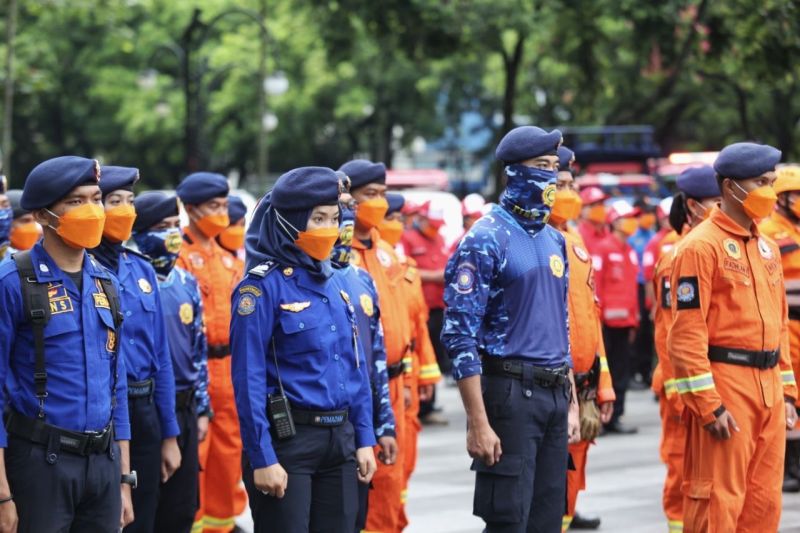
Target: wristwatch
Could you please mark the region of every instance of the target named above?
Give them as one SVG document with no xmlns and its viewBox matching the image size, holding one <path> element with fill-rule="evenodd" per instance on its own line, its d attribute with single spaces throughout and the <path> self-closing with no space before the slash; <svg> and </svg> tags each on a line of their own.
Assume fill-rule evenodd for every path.
<svg viewBox="0 0 800 533">
<path fill-rule="evenodd" d="M 132 471 L 128 474 L 121 474 L 121 484 L 127 484 L 131 486 L 131 489 L 136 489 L 138 485 L 138 480 L 136 471 Z"/>
</svg>

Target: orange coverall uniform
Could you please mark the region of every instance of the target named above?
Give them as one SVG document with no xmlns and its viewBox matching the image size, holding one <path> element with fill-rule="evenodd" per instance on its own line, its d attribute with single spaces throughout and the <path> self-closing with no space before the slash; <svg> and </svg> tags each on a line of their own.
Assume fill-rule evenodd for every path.
<svg viewBox="0 0 800 533">
<path fill-rule="evenodd" d="M 402 361 L 411 347 L 412 332 L 405 286 L 405 269 L 390 244 L 381 239 L 378 230 L 373 228 L 370 232 L 372 247 L 368 248 L 358 239 L 353 239 L 354 263 L 371 273 L 376 284 L 381 305 L 381 321 L 384 331 L 388 368 Z M 389 380 L 390 399 L 396 422 L 396 437 L 399 449 L 396 462 L 392 465 L 386 465 L 379 461 L 377 471 L 373 478 L 369 498 L 366 531 L 385 533 L 400 531 L 399 524 L 403 506 L 402 493 L 405 484 L 404 479 L 406 424 L 404 389 L 404 377 L 402 373 Z"/>
<path fill-rule="evenodd" d="M 667 467 L 667 473 L 663 487 L 662 502 L 670 533 L 683 531 L 683 495 L 681 489 L 683 480 L 684 454 L 686 439 L 686 425 L 682 419 L 684 407 L 678 391 L 674 372 L 667 349 L 667 337 L 673 321 L 673 314 L 670 294 L 672 265 L 674 256 L 674 248 L 678 235 L 674 232 L 667 235 L 659 249 L 659 258 L 656 263 L 652 279 L 655 298 L 654 315 L 654 339 L 658 362 L 652 378 L 652 389 L 658 397 L 662 428 L 660 447 L 660 457 Z"/>
<path fill-rule="evenodd" d="M 568 301 L 570 344 L 575 374 L 589 372 L 599 357 L 600 369 L 597 397 L 597 403 L 613 402 L 615 397 L 604 349 L 601 324 L 594 288 L 592 260 L 580 236 L 569 231 L 560 231 L 565 238 L 570 270 Z M 588 448 L 591 442 L 583 440 L 577 443 L 569 445 L 569 451 L 576 469 L 567 471 L 567 513 L 562 520 L 562 531 L 566 531 L 571 523 L 575 513 L 576 502 L 579 491 L 584 490 L 586 485 L 586 469 Z"/>
<path fill-rule="evenodd" d="M 684 531 L 691 532 L 777 531 L 780 520 L 786 413 L 784 398 L 796 399 L 797 390 L 789 356 L 787 309 L 779 250 L 775 243 L 741 227 L 718 208 L 714 208 L 709 218 L 691 231 L 681 242 L 673 262 L 670 293 L 675 318 L 668 336 L 669 355 L 676 375 L 676 385 L 688 412 L 683 490 L 684 496 Z M 736 360 L 744 359 L 748 351 L 759 352 L 762 357 L 779 352 L 778 364 L 770 368 L 760 368 L 710 360 L 717 350 Z M 727 440 L 717 440 L 703 427 L 714 422 L 721 405 L 731 413 L 740 429 Z"/>
<path fill-rule="evenodd" d="M 243 276 L 243 263 L 212 240 L 208 248 L 196 243 L 191 228 L 184 228 L 184 242 L 176 264 L 196 276 L 202 293 L 209 350 L 208 366 L 209 378 L 208 390 L 214 416 L 211 421 L 206 439 L 199 444 L 200 474 L 200 505 L 192 531 L 227 532 L 234 528 L 234 518 L 243 512 L 247 503 L 246 493 L 241 483 L 241 455 L 242 447 L 230 371 L 229 331 L 231 315 L 231 293 Z"/>
<path fill-rule="evenodd" d="M 401 502 L 406 503 L 408 483 L 416 465 L 418 435 L 422 428 L 418 417 L 420 404 L 419 391 L 420 386 L 435 384 L 442 378 L 427 326 L 428 311 L 415 261 L 411 258 L 401 258 L 406 270 L 404 277 L 406 294 L 409 305 L 409 312 L 414 348 L 405 360 L 404 386 L 411 399 L 406 405 L 405 416 L 405 438 L 403 443 L 398 444 L 404 448 L 404 483 Z M 408 526 L 409 522 L 403 506 L 399 520 L 399 532 Z"/>
<path fill-rule="evenodd" d="M 800 380 L 800 231 L 794 224 L 781 214 L 773 212 L 770 218 L 763 221 L 759 228 L 760 233 L 773 239 L 779 247 L 782 262 L 787 302 L 789 309 L 789 332 L 790 354 L 792 366 L 796 380 Z"/>
</svg>

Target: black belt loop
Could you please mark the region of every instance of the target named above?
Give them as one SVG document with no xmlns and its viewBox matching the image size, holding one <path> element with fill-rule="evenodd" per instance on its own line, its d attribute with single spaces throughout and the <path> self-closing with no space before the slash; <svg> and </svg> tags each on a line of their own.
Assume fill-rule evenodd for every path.
<svg viewBox="0 0 800 533">
<path fill-rule="evenodd" d="M 221 344 L 217 345 L 208 345 L 208 359 L 221 359 L 226 357 L 230 355 L 231 349 L 229 344 Z"/>
<path fill-rule="evenodd" d="M 780 358 L 780 350 L 768 351 L 755 351 L 715 346 L 709 346 L 708 355 L 710 361 L 762 369 L 767 369 L 775 367 L 778 363 Z"/>
<path fill-rule="evenodd" d="M 295 424 L 304 425 L 310 425 L 320 427 L 337 427 L 342 425 L 348 421 L 349 415 L 349 410 L 327 411 L 318 411 L 300 410 L 292 408 L 292 415 Z"/>
</svg>

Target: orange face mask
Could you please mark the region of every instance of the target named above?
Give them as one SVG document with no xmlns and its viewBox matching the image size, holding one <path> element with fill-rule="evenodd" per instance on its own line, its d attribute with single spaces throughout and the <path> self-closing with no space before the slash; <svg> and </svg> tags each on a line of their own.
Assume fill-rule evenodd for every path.
<svg viewBox="0 0 800 533">
<path fill-rule="evenodd" d="M 215 214 L 213 215 L 205 215 L 198 219 L 196 223 L 201 232 L 209 239 L 213 239 L 230 226 L 228 214 L 223 214 L 221 215 Z"/>
<path fill-rule="evenodd" d="M 606 217 L 606 210 L 604 204 L 596 204 L 598 205 L 591 206 L 588 213 L 587 218 L 590 221 L 599 224 L 604 224 Z"/>
<path fill-rule="evenodd" d="M 357 206 L 355 216 L 357 224 L 363 228 L 370 229 L 377 227 L 383 220 L 388 210 L 388 201 L 384 198 L 375 198 L 359 203 Z"/>
<path fill-rule="evenodd" d="M 649 230 L 655 225 L 656 221 L 656 216 L 651 213 L 647 213 L 642 215 L 639 219 L 639 227 L 644 230 Z"/>
<path fill-rule="evenodd" d="M 122 242 L 128 240 L 131 235 L 133 225 L 136 218 L 136 212 L 134 206 L 130 205 L 121 205 L 106 210 L 106 218 L 103 231 L 103 235 L 111 241 Z"/>
<path fill-rule="evenodd" d="M 772 186 L 766 185 L 752 190 L 748 192 L 734 181 L 734 184 L 741 190 L 747 194 L 744 200 L 739 200 L 742 204 L 746 215 L 753 220 L 757 220 L 765 218 L 771 214 L 777 201 L 777 196 Z"/>
<path fill-rule="evenodd" d="M 576 219 L 579 215 L 582 208 L 582 201 L 579 195 L 574 191 L 570 189 L 563 189 L 556 192 L 554 204 L 551 209 L 550 219 L 554 224 L 560 225 L 567 221 Z"/>
<path fill-rule="evenodd" d="M 401 240 L 404 230 L 404 226 L 402 222 L 398 220 L 383 220 L 378 227 L 378 228 L 382 238 L 393 246 L 396 246 Z"/>
<path fill-rule="evenodd" d="M 220 233 L 219 237 L 219 241 L 222 246 L 231 252 L 235 252 L 243 247 L 245 240 L 245 230 L 244 226 L 240 226 L 230 226 Z"/>
<path fill-rule="evenodd" d="M 621 220 L 618 226 L 619 231 L 621 231 L 624 235 L 629 236 L 633 235 L 636 231 L 639 225 L 637 219 L 632 217 L 628 217 Z"/>
<path fill-rule="evenodd" d="M 21 251 L 31 249 L 38 240 L 40 236 L 40 229 L 38 224 L 34 222 L 31 222 L 19 225 L 12 228 L 10 234 L 10 242 L 12 247 Z"/>
<path fill-rule="evenodd" d="M 336 227 L 320 228 L 308 231 L 299 232 L 295 243 L 301 250 L 314 259 L 321 261 L 329 258 L 333 248 L 339 236 L 339 229 Z"/>
<path fill-rule="evenodd" d="M 101 241 L 106 216 L 103 207 L 97 204 L 85 204 L 71 210 L 59 217 L 48 210 L 54 216 L 59 219 L 59 225 L 55 230 L 65 243 L 76 249 L 89 249 L 97 247 Z"/>
</svg>

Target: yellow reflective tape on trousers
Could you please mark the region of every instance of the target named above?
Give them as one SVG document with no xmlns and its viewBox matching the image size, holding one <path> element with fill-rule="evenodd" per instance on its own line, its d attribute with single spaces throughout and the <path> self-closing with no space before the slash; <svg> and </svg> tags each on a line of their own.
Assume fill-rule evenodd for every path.
<svg viewBox="0 0 800 533">
<path fill-rule="evenodd" d="M 668 521 L 668 529 L 670 533 L 679 533 L 683 532 L 683 522 L 681 521 Z"/>
<path fill-rule="evenodd" d="M 608 365 L 607 358 L 605 357 L 600 357 L 600 367 L 601 371 L 609 371 L 609 367 Z"/>
<path fill-rule="evenodd" d="M 789 371 L 782 371 L 781 374 L 782 378 L 782 382 L 785 384 L 793 384 L 795 383 L 795 379 L 794 374 L 792 370 L 787 370 Z"/>
<path fill-rule="evenodd" d="M 675 382 L 677 389 L 680 394 L 695 393 L 707 390 L 714 388 L 714 382 L 711 372 L 686 378 L 676 379 Z"/>
<path fill-rule="evenodd" d="M 209 515 L 205 515 L 203 518 L 203 524 L 213 528 L 232 527 L 235 525 L 235 521 L 234 517 L 228 518 L 221 518 L 213 517 Z"/>
<path fill-rule="evenodd" d="M 569 528 L 570 527 L 573 520 L 573 517 L 568 515 L 564 515 L 562 519 L 562 532 L 566 532 Z"/>
</svg>

